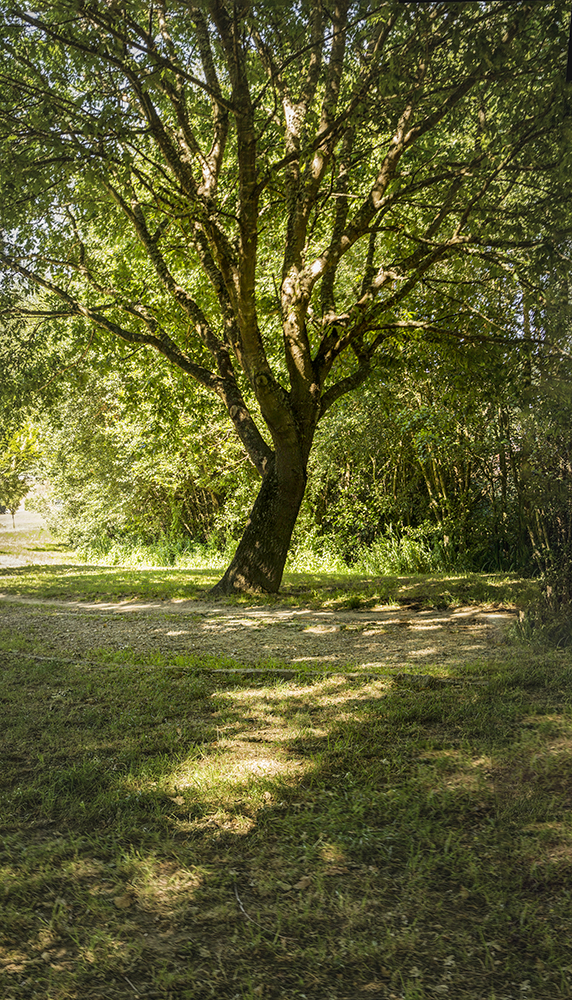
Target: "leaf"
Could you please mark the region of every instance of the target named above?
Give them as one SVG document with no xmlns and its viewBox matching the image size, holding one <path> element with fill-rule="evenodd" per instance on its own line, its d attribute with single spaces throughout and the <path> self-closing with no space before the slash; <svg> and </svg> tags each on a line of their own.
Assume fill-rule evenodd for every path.
<svg viewBox="0 0 572 1000">
<path fill-rule="evenodd" d="M 132 895 L 128 893 L 126 893 L 119 896 L 114 897 L 113 901 L 116 908 L 121 909 L 126 909 L 132 906 L 134 899 Z"/>
<path fill-rule="evenodd" d="M 312 877 L 308 875 L 301 877 L 298 882 L 294 884 L 293 888 L 301 890 L 307 889 L 311 885 Z"/>
</svg>

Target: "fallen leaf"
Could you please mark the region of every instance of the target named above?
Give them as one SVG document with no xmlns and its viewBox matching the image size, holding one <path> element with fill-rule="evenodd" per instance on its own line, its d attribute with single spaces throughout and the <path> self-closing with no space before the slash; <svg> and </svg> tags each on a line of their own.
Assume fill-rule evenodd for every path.
<svg viewBox="0 0 572 1000">
<path fill-rule="evenodd" d="M 293 888 L 301 890 L 308 888 L 311 884 L 312 880 L 311 876 L 303 876 L 298 882 L 294 884 Z"/>
<path fill-rule="evenodd" d="M 121 909 L 126 909 L 130 907 L 133 903 L 133 896 L 129 894 L 125 894 L 118 896 L 114 897 L 113 901 L 116 908 Z"/>
</svg>

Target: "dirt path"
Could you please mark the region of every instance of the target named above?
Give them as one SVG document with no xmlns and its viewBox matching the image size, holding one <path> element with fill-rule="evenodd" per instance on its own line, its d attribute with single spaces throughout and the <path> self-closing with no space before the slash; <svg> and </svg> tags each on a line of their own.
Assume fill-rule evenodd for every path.
<svg viewBox="0 0 572 1000">
<path fill-rule="evenodd" d="M 308 664 L 319 670 L 348 667 L 373 670 L 384 668 L 422 672 L 425 668 L 496 656 L 516 613 L 510 608 L 466 606 L 443 611 L 381 606 L 361 611 L 315 610 L 286 607 L 259 608 L 237 608 L 193 601 L 118 602 L 96 603 L 34 599 L 0 594 L 0 628 L 5 649 L 22 637 L 33 644 L 37 651 L 88 659 L 95 650 L 133 649 L 137 653 L 212 656 L 250 666 L 269 661 L 285 665 Z M 16 530 L 12 529 L 10 515 L 0 515 L 0 567 L 61 562 L 62 554 L 39 514 L 22 510 L 16 513 Z"/>
<path fill-rule="evenodd" d="M 438 664 L 450 665 L 496 655 L 515 613 L 512 609 L 461 607 L 443 611 L 380 607 L 363 611 L 322 611 L 286 608 L 231 608 L 189 601 L 100 603 L 62 602 L 0 595 L 0 622 L 5 642 L 10 633 L 26 636 L 47 651 L 88 658 L 94 650 L 130 648 L 139 653 L 190 654 L 215 656 L 251 665 L 270 660 L 284 664 L 309 664 L 321 669 L 350 666 L 372 669 L 390 667 L 395 669 L 420 670 Z"/>
</svg>

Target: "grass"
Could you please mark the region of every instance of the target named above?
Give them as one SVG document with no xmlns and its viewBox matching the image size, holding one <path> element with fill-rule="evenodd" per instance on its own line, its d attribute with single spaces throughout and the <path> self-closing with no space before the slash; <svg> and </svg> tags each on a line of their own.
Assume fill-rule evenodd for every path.
<svg viewBox="0 0 572 1000">
<path fill-rule="evenodd" d="M 64 546 L 54 542 L 47 531 L 15 531 L 0 533 L 0 553 L 27 560 L 39 553 L 49 553 L 52 562 L 0 567 L 0 594 L 68 600 L 105 601 L 116 600 L 204 600 L 222 574 L 220 567 L 168 567 L 112 566 L 79 563 L 75 554 Z M 322 572 L 286 572 L 279 595 L 241 595 L 225 599 L 226 604 L 271 606 L 278 603 L 285 605 L 363 610 L 378 605 L 412 604 L 421 608 L 444 608 L 460 604 L 527 605 L 539 591 L 536 581 L 507 573 L 433 573 L 429 574 L 368 576 L 351 570 L 331 572 L 326 565 Z"/>
<path fill-rule="evenodd" d="M 387 676 L 365 682 L 339 677 L 280 679 L 216 678 L 192 669 L 137 661 L 93 666 L 16 655 L 3 656 L 1 718 L 3 736 L 0 963 L 2 1000 L 141 997 L 306 998 L 394 997 L 415 1000 L 445 996 L 478 1000 L 569 997 L 572 992 L 571 660 L 564 654 L 508 659 L 485 668 L 470 664 L 426 689 Z"/>
<path fill-rule="evenodd" d="M 531 647 L 503 644 L 495 661 L 444 663 L 428 678 L 380 670 L 376 678 L 316 675 L 277 676 L 271 662 L 260 676 L 214 674 L 227 661 L 96 647 L 88 661 L 59 655 L 23 628 L 0 640 L 0 913 L 0 995 L 3 1000 L 151 1000 L 352 1000 L 371 997 L 386 1000 L 553 1000 L 572 996 L 572 651 L 536 652 Z M 462 603 L 502 604 L 523 601 L 529 582 L 505 575 L 399 577 L 375 580 L 304 575 L 286 580 L 286 599 L 294 603 L 357 608 L 401 600 L 421 607 Z M 66 565 L 21 566 L 2 571 L 1 592 L 66 599 L 203 596 L 210 579 L 187 570 L 142 571 L 73 565 L 65 552 Z"/>
<path fill-rule="evenodd" d="M 407 603 L 426 608 L 432 607 L 443 608 L 458 604 L 516 604 L 524 606 L 537 589 L 535 581 L 520 578 L 517 574 L 438 574 L 368 579 L 356 574 L 343 577 L 327 573 L 286 574 L 279 595 L 240 595 L 225 599 L 224 604 L 270 606 L 275 604 L 346 609 L 366 609 L 374 606 Z M 37 565 L 0 568 L 0 592 L 6 594 L 67 600 L 107 601 L 116 600 L 208 600 L 208 592 L 221 576 L 219 571 L 163 568 L 141 570 L 119 567 L 108 567 L 62 563 L 51 565 Z"/>
</svg>

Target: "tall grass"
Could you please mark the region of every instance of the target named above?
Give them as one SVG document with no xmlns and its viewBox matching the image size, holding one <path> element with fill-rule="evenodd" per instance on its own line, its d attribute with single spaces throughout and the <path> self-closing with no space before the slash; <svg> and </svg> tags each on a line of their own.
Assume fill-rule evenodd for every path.
<svg viewBox="0 0 572 1000">
<path fill-rule="evenodd" d="M 294 573 L 309 572 L 378 576 L 437 572 L 453 568 L 440 541 L 429 537 L 418 529 L 404 529 L 400 531 L 390 526 L 386 533 L 373 541 L 370 545 L 362 544 L 356 550 L 351 560 L 344 556 L 335 537 L 300 532 L 295 538 L 286 563 L 286 571 Z M 87 562 L 107 566 L 120 566 L 136 568 L 158 568 L 163 567 L 223 570 L 231 562 L 238 541 L 230 538 L 222 548 L 215 540 L 205 544 L 167 536 L 153 543 L 129 539 L 111 541 L 98 539 L 78 545 L 76 549 L 79 556 Z"/>
<path fill-rule="evenodd" d="M 374 576 L 404 575 L 438 572 L 453 568 L 441 541 L 424 533 L 422 529 L 398 529 L 390 525 L 386 532 L 371 543 L 358 545 L 350 559 L 341 551 L 339 543 L 335 536 L 306 535 L 296 537 L 286 565 L 287 572 L 325 572 L 343 574 Z"/>
<path fill-rule="evenodd" d="M 223 570 L 231 560 L 237 543 L 233 540 L 229 541 L 223 549 L 212 543 L 208 544 L 164 537 L 153 543 L 134 540 L 118 540 L 103 545 L 99 540 L 77 546 L 76 551 L 80 557 L 88 563 L 105 566 L 118 566 L 143 569 L 156 568 L 201 569 Z"/>
</svg>

